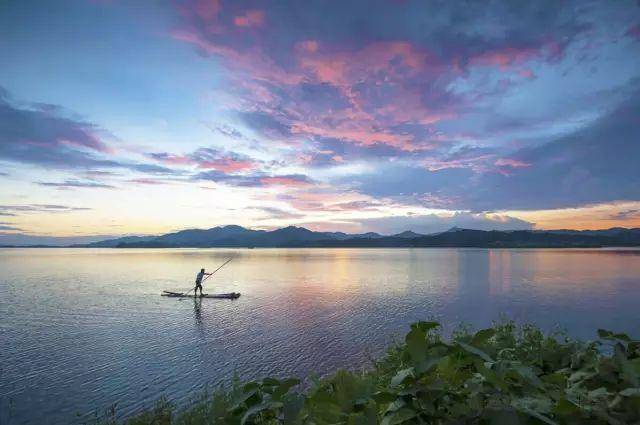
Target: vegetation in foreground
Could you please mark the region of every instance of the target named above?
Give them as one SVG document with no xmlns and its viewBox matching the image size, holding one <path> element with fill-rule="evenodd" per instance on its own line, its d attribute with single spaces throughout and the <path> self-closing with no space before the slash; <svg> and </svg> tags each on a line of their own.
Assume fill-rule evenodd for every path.
<svg viewBox="0 0 640 425">
<path fill-rule="evenodd" d="M 186 409 L 178 411 L 168 401 L 160 401 L 155 408 L 126 421 L 127 425 L 163 424 L 372 424 L 640 424 L 640 341 L 633 341 L 626 335 L 600 330 L 597 341 L 589 343 L 576 342 L 558 334 L 546 335 L 536 328 L 528 326 L 520 328 L 509 322 L 476 332 L 458 331 L 447 341 L 441 336 L 436 322 L 419 322 L 413 324 L 403 343 L 393 347 L 370 371 L 358 373 L 340 371 L 328 378 L 317 380 L 305 389 L 298 389 L 299 380 L 269 378 L 243 384 L 235 383 L 230 390 L 203 396 L 201 401 Z"/>
</svg>

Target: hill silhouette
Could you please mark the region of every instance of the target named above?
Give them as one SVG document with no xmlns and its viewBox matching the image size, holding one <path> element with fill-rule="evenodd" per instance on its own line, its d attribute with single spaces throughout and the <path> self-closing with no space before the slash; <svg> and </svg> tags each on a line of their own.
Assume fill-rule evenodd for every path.
<svg viewBox="0 0 640 425">
<path fill-rule="evenodd" d="M 204 229 L 191 229 L 155 236 L 118 238 L 77 246 L 88 247 L 163 248 L 188 247 L 378 247 L 469 247 L 508 248 L 547 247 L 556 248 L 621 247 L 640 246 L 640 228 L 615 228 L 600 230 L 538 230 L 490 231 L 456 228 L 443 232 L 427 235 L 423 235 L 410 231 L 388 236 L 384 236 L 376 233 L 350 234 L 339 232 L 317 232 L 301 227 L 291 226 L 270 231 L 250 229 L 235 225 L 230 225 Z"/>
</svg>

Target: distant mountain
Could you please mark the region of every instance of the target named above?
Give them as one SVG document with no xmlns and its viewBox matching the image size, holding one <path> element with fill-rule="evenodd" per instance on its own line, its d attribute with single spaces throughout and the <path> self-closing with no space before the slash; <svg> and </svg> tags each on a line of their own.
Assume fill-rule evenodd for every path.
<svg viewBox="0 0 640 425">
<path fill-rule="evenodd" d="M 89 247 L 124 247 L 135 248 L 156 247 L 160 248 L 171 247 L 406 247 L 474 247 L 497 248 L 526 248 L 549 247 L 565 248 L 574 247 L 586 248 L 591 247 L 640 246 L 640 229 L 614 228 L 610 229 L 581 231 L 571 230 L 558 230 L 542 231 L 538 230 L 492 231 L 452 228 L 445 232 L 423 235 L 411 231 L 407 231 L 390 236 L 384 236 L 376 233 L 350 234 L 339 232 L 317 232 L 301 227 L 292 226 L 270 231 L 249 229 L 234 225 L 203 229 L 190 229 L 154 237 L 127 237 L 102 241 L 82 246 Z"/>
<path fill-rule="evenodd" d="M 426 235 L 416 233 L 412 231 L 406 231 L 393 235 L 392 236 L 392 237 L 401 238 L 411 238 L 409 239 L 420 237 L 422 237 Z"/>
<path fill-rule="evenodd" d="M 253 230 L 234 225 L 228 225 L 204 230 L 198 229 L 191 229 L 168 234 L 157 237 L 151 242 L 159 246 L 189 246 L 193 247 L 220 246 L 246 246 L 249 242 L 248 241 L 259 238 L 266 232 L 262 230 Z"/>
<path fill-rule="evenodd" d="M 454 229 L 438 234 L 421 237 L 412 240 L 413 246 L 428 247 L 480 247 L 505 248 L 516 247 L 521 248 L 532 247 L 597 247 L 618 245 L 617 241 L 613 238 L 608 237 L 578 234 L 560 234 L 552 232 L 542 232 L 521 230 L 513 231 L 488 231 L 465 229 Z M 636 242 L 640 246 L 640 237 Z"/>
<path fill-rule="evenodd" d="M 154 236 L 147 236 L 143 237 L 139 236 L 128 236 L 115 239 L 110 239 L 91 243 L 87 244 L 75 244 L 70 246 L 75 247 L 100 247 L 109 248 L 116 247 L 121 244 L 128 243 L 134 243 L 138 242 L 141 243 L 153 240 L 158 237 Z"/>
</svg>

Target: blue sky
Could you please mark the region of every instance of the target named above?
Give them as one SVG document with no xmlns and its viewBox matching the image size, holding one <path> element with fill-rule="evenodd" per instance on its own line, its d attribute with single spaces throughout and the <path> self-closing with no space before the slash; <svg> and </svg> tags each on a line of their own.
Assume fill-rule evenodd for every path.
<svg viewBox="0 0 640 425">
<path fill-rule="evenodd" d="M 396 232 L 408 229 L 430 233 L 455 225 L 479 228 L 596 228 L 640 225 L 640 135 L 640 6 L 634 1 L 443 2 L 398 0 L 331 2 L 190 0 L 158 2 L 129 2 L 114 0 L 48 2 L 8 1 L 0 7 L 0 242 L 56 237 L 81 238 L 101 235 L 145 234 L 234 223 L 259 228 L 299 225 L 324 230 Z"/>
</svg>

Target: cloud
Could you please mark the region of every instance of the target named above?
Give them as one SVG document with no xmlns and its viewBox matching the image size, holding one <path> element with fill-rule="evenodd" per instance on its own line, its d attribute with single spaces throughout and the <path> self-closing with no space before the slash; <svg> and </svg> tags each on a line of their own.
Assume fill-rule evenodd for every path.
<svg viewBox="0 0 640 425">
<path fill-rule="evenodd" d="M 198 168 L 205 169 L 212 169 L 227 173 L 234 173 L 254 169 L 259 166 L 259 162 L 256 161 L 245 155 L 243 155 L 233 152 L 222 152 L 216 149 L 208 148 L 200 148 L 190 155 L 192 161 L 196 163 Z"/>
<path fill-rule="evenodd" d="M 23 229 L 16 227 L 13 224 L 15 223 L 5 222 L 0 222 L 0 230 L 5 231 L 22 231 Z"/>
<path fill-rule="evenodd" d="M 369 231 L 373 231 L 384 234 L 396 234 L 406 230 L 411 230 L 418 233 L 427 234 L 444 231 L 454 227 L 484 230 L 524 230 L 533 228 L 534 224 L 517 218 L 500 215 L 477 214 L 465 212 L 461 212 L 450 215 L 429 214 L 427 215 L 393 216 L 358 220 L 361 226 Z"/>
<path fill-rule="evenodd" d="M 238 187 L 291 187 L 295 188 L 306 187 L 314 184 L 314 181 L 305 175 L 299 174 L 289 174 L 275 175 L 259 172 L 248 174 L 229 174 L 216 170 L 200 172 L 193 177 L 197 180 L 206 180 Z"/>
<path fill-rule="evenodd" d="M 156 165 L 157 164 L 137 163 L 127 161 L 123 161 L 113 166 L 128 168 L 131 170 L 136 171 L 143 173 L 158 175 L 179 175 L 183 173 L 180 170 Z"/>
<path fill-rule="evenodd" d="M 560 208 L 616 201 L 640 200 L 640 174 L 637 167 L 640 162 L 640 144 L 634 142 L 640 138 L 639 122 L 640 110 L 640 89 L 630 95 L 630 99 L 589 126 L 566 136 L 532 148 L 526 148 L 514 153 L 511 159 L 528 166 L 513 167 L 508 176 L 497 174 L 485 174 L 465 188 L 458 187 L 452 191 L 465 199 L 464 207 L 477 210 L 519 210 Z"/>
<path fill-rule="evenodd" d="M 308 177 L 304 175 L 298 174 L 290 174 L 288 175 L 277 175 L 260 177 L 259 181 L 261 186 L 274 186 L 297 187 L 305 187 L 313 184 L 313 181 Z"/>
<path fill-rule="evenodd" d="M 528 167 L 532 165 L 523 161 L 511 158 L 500 158 L 496 160 L 494 164 L 497 166 L 515 168 Z"/>
<path fill-rule="evenodd" d="M 97 182 L 93 181 L 67 180 L 63 182 L 37 182 L 38 185 L 43 186 L 50 187 L 54 187 L 62 189 L 85 188 L 105 188 L 110 189 L 115 188 L 115 186 Z"/>
<path fill-rule="evenodd" d="M 62 205 L 52 204 L 28 204 L 26 205 L 0 205 L 0 215 L 15 216 L 24 213 L 63 213 L 81 211 L 88 211 L 92 208 L 84 207 L 79 207 Z"/>
<path fill-rule="evenodd" d="M 348 185 L 355 190 L 375 198 L 385 197 L 420 198 L 430 194 L 431 199 L 437 199 L 441 200 L 447 198 L 452 200 L 459 195 L 458 190 L 466 185 L 474 177 L 474 172 L 468 168 L 448 167 L 435 170 L 429 170 L 423 166 L 394 162 L 381 164 L 368 171 L 354 175 L 342 177 L 338 180 L 340 184 Z M 447 206 L 453 209 L 465 209 L 456 201 Z M 425 203 L 425 206 L 434 208 L 439 206 Z"/>
<path fill-rule="evenodd" d="M 216 91 L 198 99 L 215 99 L 212 105 L 194 104 L 189 115 L 213 112 L 214 117 L 195 121 L 208 126 L 213 144 L 198 142 L 198 131 L 170 140 L 184 114 L 164 118 L 173 124 L 146 134 L 157 114 L 137 110 L 123 128 L 136 138 L 167 141 L 159 149 L 140 151 L 99 124 L 102 117 L 77 115 L 56 104 L 19 102 L 0 88 L 0 162 L 18 164 L 16 178 L 38 169 L 65 171 L 62 177 L 36 177 L 40 185 L 62 189 L 101 188 L 164 184 L 178 181 L 194 185 L 270 189 L 240 191 L 247 196 L 289 205 L 281 211 L 261 211 L 274 217 L 301 214 L 310 219 L 378 215 L 413 207 L 478 212 L 547 209 L 638 199 L 638 115 L 640 48 L 637 35 L 640 10 L 633 1 L 595 2 L 541 0 L 533 2 L 471 2 L 359 0 L 337 2 L 181 0 L 170 4 L 178 14 L 171 17 L 170 46 L 177 41 L 217 70 L 215 75 L 186 71 L 186 79 L 174 79 L 170 91 L 187 95 L 181 102 L 192 102 L 191 87 Z M 36 211 L 0 210 L 0 214 L 28 214 Z"/>
<path fill-rule="evenodd" d="M 273 115 L 260 111 L 237 111 L 237 116 L 243 123 L 254 131 L 259 135 L 273 139 L 287 139 L 291 137 L 292 133 L 291 127 L 285 122 L 285 118 L 283 116 Z"/>
<path fill-rule="evenodd" d="M 57 105 L 41 104 L 19 104 L 11 100 L 6 90 L 0 90 L 0 160 L 46 167 L 60 170 L 71 171 L 77 170 L 98 172 L 102 169 L 121 168 L 148 174 L 176 174 L 175 170 L 153 164 L 147 164 L 124 158 L 118 158 L 113 148 L 103 140 L 103 134 L 108 136 L 109 132 L 93 123 L 65 115 L 64 109 Z"/>
<path fill-rule="evenodd" d="M 0 136 L 3 140 L 0 144 L 0 159 L 18 162 L 46 165 L 53 165 L 64 168 L 83 165 L 104 165 L 110 162 L 94 158 L 94 155 L 105 154 L 112 150 L 102 141 L 98 134 L 101 130 L 94 124 L 61 116 L 59 107 L 44 107 L 40 106 L 18 107 L 11 104 L 6 93 L 0 96 Z"/>
<path fill-rule="evenodd" d="M 233 22 L 238 27 L 260 27 L 264 25 L 265 17 L 265 12 L 261 10 L 247 10 L 244 14 L 240 15 L 234 17 Z"/>
<path fill-rule="evenodd" d="M 146 185 L 150 186 L 159 185 L 169 184 L 169 182 L 165 180 L 146 178 L 138 178 L 134 179 L 127 180 L 129 181 L 127 182 L 139 185 Z"/>
<path fill-rule="evenodd" d="M 640 218 L 640 209 L 627 209 L 629 210 L 620 211 L 616 213 L 609 216 L 608 219 L 615 220 L 628 220 L 638 218 Z"/>
<path fill-rule="evenodd" d="M 211 130 L 228 137 L 241 140 L 245 140 L 248 139 L 242 132 L 235 128 L 226 124 L 220 124 L 222 125 L 210 126 L 209 127 Z"/>
<path fill-rule="evenodd" d="M 375 200 L 353 200 L 355 201 L 340 202 L 332 204 L 328 204 L 325 209 L 325 211 L 375 211 L 386 204 Z"/>
<path fill-rule="evenodd" d="M 462 145 L 439 155 L 431 155 L 422 161 L 423 166 L 430 171 L 437 171 L 450 168 L 466 168 L 478 172 L 484 172 L 488 170 L 488 164 L 492 162 L 496 156 L 495 149 L 466 145 Z"/>
<path fill-rule="evenodd" d="M 224 91 L 234 99 L 228 107 L 240 124 L 257 135 L 263 145 L 279 140 L 288 143 L 285 160 L 334 185 L 376 199 L 386 198 L 427 207 L 480 212 L 519 209 L 554 208 L 600 202 L 638 199 L 638 174 L 630 166 L 640 158 L 632 140 L 638 137 L 638 126 L 622 124 L 634 115 L 611 112 L 612 107 L 639 97 L 632 84 L 633 72 L 609 72 L 605 79 L 586 70 L 617 63 L 620 70 L 634 68 L 635 61 L 608 36 L 627 27 L 625 35 L 634 38 L 639 12 L 629 4 L 544 1 L 530 3 L 491 2 L 483 4 L 448 2 L 352 2 L 336 4 L 286 2 L 278 7 L 266 2 L 257 26 L 246 20 L 239 29 L 237 17 L 245 17 L 255 8 L 244 2 L 221 3 L 205 18 L 199 11 L 200 3 L 184 2 L 183 20 L 173 37 L 195 46 L 203 56 L 214 57 L 229 71 Z M 303 180 L 260 176 L 260 171 L 230 177 L 228 170 L 215 169 L 198 177 L 234 185 L 252 186 L 279 183 L 292 189 Z M 328 203 L 296 201 L 302 207 L 330 208 Z M 623 127 L 598 129 L 604 122 L 617 123 Z M 233 132 L 225 131 L 231 137 L 241 137 Z"/>
<path fill-rule="evenodd" d="M 0 245 L 12 245 L 21 246 L 38 245 L 61 246 L 66 246 L 74 244 L 81 244 L 95 242 L 108 239 L 112 239 L 123 235 L 103 235 L 81 236 L 61 236 L 63 237 L 32 234 L 26 233 L 4 233 L 0 232 Z"/>
<path fill-rule="evenodd" d="M 261 162 L 255 160 L 248 156 L 233 152 L 227 152 L 212 148 L 200 148 L 189 154 L 183 155 L 164 152 L 146 154 L 147 156 L 157 161 L 174 166 L 193 166 L 199 169 L 214 170 L 224 173 L 234 173 L 256 169 L 261 165 Z"/>
<path fill-rule="evenodd" d="M 640 161 L 640 144 L 633 142 L 640 137 L 638 117 L 640 113 L 640 88 L 628 94 L 630 99 L 613 109 L 591 124 L 566 135 L 535 146 L 515 150 L 503 157 L 496 149 L 459 145 L 429 151 L 423 159 L 413 156 L 407 158 L 421 162 L 378 162 L 376 167 L 366 172 L 341 178 L 340 182 L 373 197 L 419 198 L 426 194 L 426 207 L 438 207 L 430 200 L 448 200 L 444 207 L 456 210 L 491 211 L 551 209 L 627 200 L 640 200 L 640 175 L 637 171 L 637 165 Z"/>
<path fill-rule="evenodd" d="M 640 40 L 640 24 L 637 24 L 633 26 L 629 28 L 629 29 L 626 33 L 627 36 Z"/>
<path fill-rule="evenodd" d="M 305 215 L 297 212 L 285 210 L 280 208 L 260 206 L 255 206 L 250 208 L 253 209 L 258 210 L 267 214 L 267 218 L 266 216 L 265 219 L 273 219 L 286 220 L 303 218 Z"/>
<path fill-rule="evenodd" d="M 271 139 L 330 138 L 359 145 L 385 144 L 404 150 L 420 149 L 422 132 L 479 106 L 477 101 L 483 93 L 453 90 L 474 68 L 489 69 L 497 75 L 512 70 L 520 78 L 531 79 L 534 71 L 524 66 L 533 63 L 555 63 L 564 57 L 568 45 L 582 36 L 598 18 L 586 13 L 576 15 L 574 2 L 561 3 L 546 1 L 506 6 L 502 1 L 481 5 L 434 2 L 405 3 L 356 1 L 348 5 L 288 2 L 277 6 L 266 4 L 265 10 L 257 10 L 242 2 L 218 3 L 214 12 L 203 16 L 201 1 L 186 1 L 180 5 L 184 22 L 172 34 L 174 38 L 192 44 L 205 56 L 217 56 L 230 71 L 227 91 L 233 94 L 236 102 L 236 112 L 241 121 L 260 135 Z M 398 128 L 409 123 L 419 126 L 409 131 Z M 237 31 L 239 26 L 256 32 Z M 436 9 L 439 14 L 435 18 L 430 12 Z"/>
</svg>

